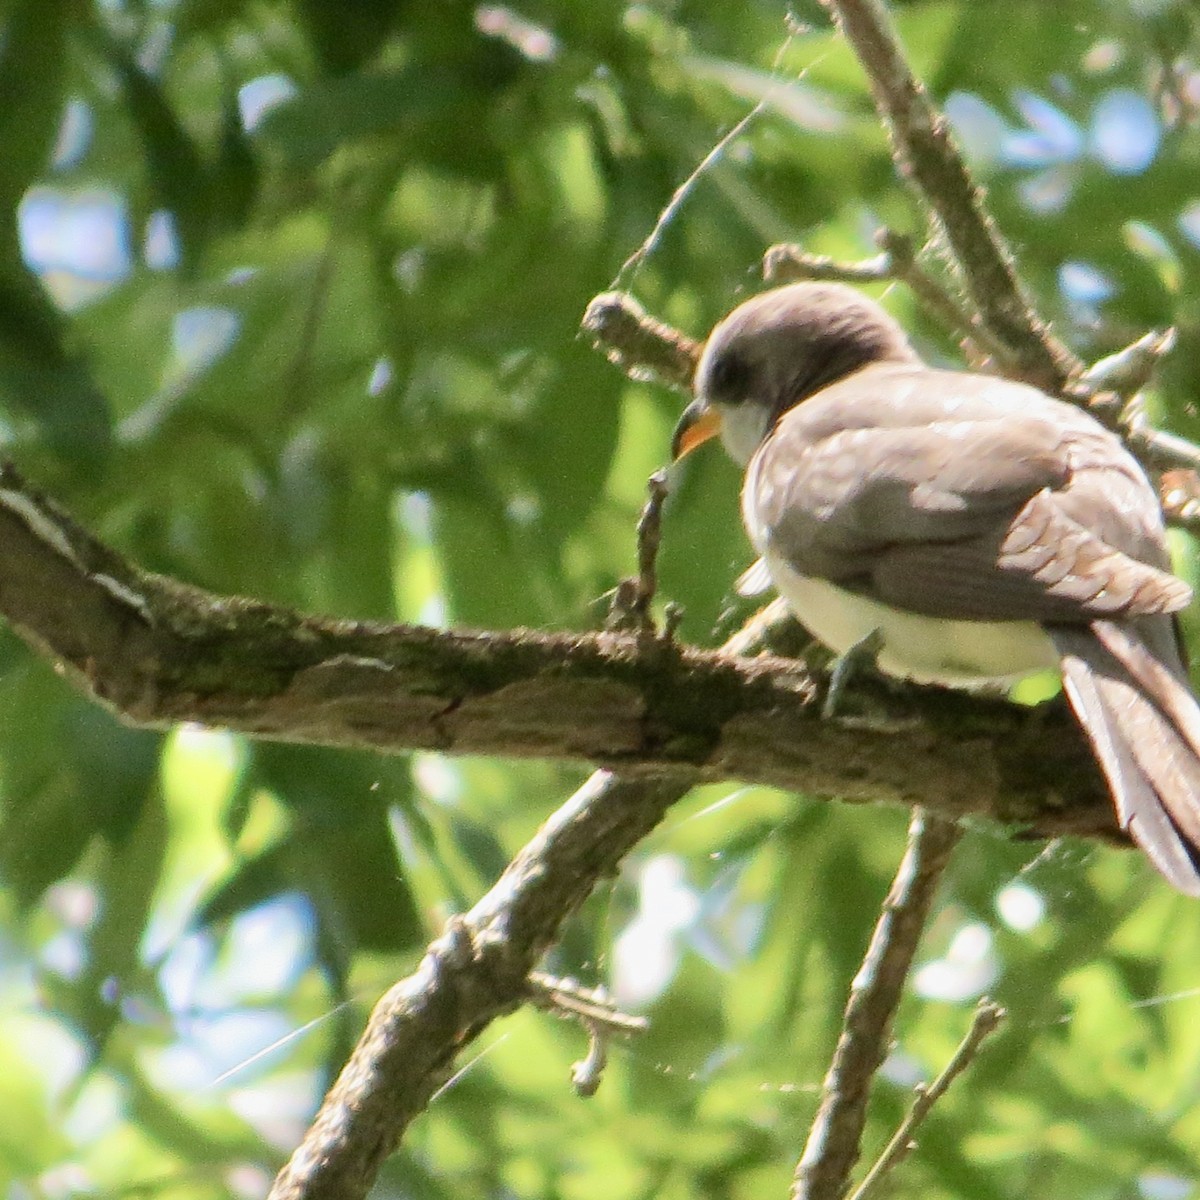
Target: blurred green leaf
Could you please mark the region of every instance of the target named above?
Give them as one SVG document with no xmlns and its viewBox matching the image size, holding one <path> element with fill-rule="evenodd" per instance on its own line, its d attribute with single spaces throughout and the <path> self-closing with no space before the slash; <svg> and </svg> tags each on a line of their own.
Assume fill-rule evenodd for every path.
<svg viewBox="0 0 1200 1200">
<path fill-rule="evenodd" d="M 355 951 L 411 949 L 425 932 L 405 880 L 388 822 L 388 795 L 405 785 L 405 775 L 342 752 L 317 748 L 278 747 L 257 746 L 250 774 L 259 785 L 276 793 L 293 812 L 293 826 L 283 840 L 235 867 L 228 880 L 207 899 L 197 918 L 201 924 L 220 921 L 292 889 L 306 892 L 314 903 L 327 965 L 341 975 Z"/>
<path fill-rule="evenodd" d="M 204 246 L 210 219 L 210 190 L 205 165 L 198 147 L 173 110 L 158 81 L 152 78 L 135 60 L 130 51 L 113 39 L 106 39 L 105 50 L 125 92 L 129 114 L 143 141 L 153 202 L 173 215 L 186 266 L 194 266 Z"/>
<path fill-rule="evenodd" d="M 0 33 L 0 132 L 5 148 L 0 174 L 0 199 L 6 214 L 12 214 L 35 177 L 47 166 L 65 102 L 68 20 L 72 0 L 11 0 L 5 7 Z"/>
</svg>

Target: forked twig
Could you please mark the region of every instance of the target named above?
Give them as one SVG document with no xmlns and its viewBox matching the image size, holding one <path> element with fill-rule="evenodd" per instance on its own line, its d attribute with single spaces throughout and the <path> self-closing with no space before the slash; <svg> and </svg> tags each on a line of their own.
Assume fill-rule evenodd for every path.
<svg viewBox="0 0 1200 1200">
<path fill-rule="evenodd" d="M 629 631 L 653 636 L 656 632 L 650 607 L 657 592 L 657 558 L 661 543 L 662 508 L 668 494 L 666 471 L 659 470 L 653 473 L 647 480 L 648 497 L 640 514 L 636 529 L 637 543 L 638 573 L 636 577 L 622 579 L 616 589 L 605 624 L 609 631 Z M 670 639 L 678 622 L 679 614 L 676 608 L 668 612 L 664 636 Z"/>
</svg>

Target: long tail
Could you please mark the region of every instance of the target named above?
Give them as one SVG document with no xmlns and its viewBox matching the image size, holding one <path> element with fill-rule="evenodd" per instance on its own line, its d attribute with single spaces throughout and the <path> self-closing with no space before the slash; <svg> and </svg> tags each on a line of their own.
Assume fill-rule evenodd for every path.
<svg viewBox="0 0 1200 1200">
<path fill-rule="evenodd" d="M 1176 645 L 1172 620 L 1162 615 L 1134 621 L 1095 621 L 1089 626 L 1051 626 L 1047 629 L 1060 655 L 1066 694 L 1109 783 L 1120 822 L 1169 882 L 1184 893 L 1200 897 L 1200 705 L 1191 691 Z"/>
</svg>

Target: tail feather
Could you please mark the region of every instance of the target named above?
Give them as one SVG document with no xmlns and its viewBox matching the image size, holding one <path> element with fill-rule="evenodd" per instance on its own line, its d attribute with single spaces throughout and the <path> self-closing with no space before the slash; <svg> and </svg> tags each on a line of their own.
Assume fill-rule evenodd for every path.
<svg viewBox="0 0 1200 1200">
<path fill-rule="evenodd" d="M 1170 619 L 1155 617 L 1135 622 L 1096 621 L 1090 626 L 1051 626 L 1047 628 L 1061 657 L 1065 691 L 1109 783 L 1120 823 L 1148 855 L 1158 870 L 1180 891 L 1200 897 L 1200 707 L 1191 691 L 1174 645 Z"/>
</svg>

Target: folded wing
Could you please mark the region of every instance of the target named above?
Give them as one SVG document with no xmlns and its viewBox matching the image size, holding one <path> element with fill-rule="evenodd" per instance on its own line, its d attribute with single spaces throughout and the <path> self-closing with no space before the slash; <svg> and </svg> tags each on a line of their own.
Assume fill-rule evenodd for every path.
<svg viewBox="0 0 1200 1200">
<path fill-rule="evenodd" d="M 974 375 L 886 365 L 859 372 L 787 413 L 756 459 L 747 486 L 746 519 L 761 553 L 769 548 L 802 575 L 823 578 L 904 610 L 953 619 L 1065 621 L 1178 612 L 1189 603 L 1191 590 L 1170 574 L 1157 497 L 1140 468 L 1116 439 L 1085 414 L 1021 385 Z"/>
</svg>

